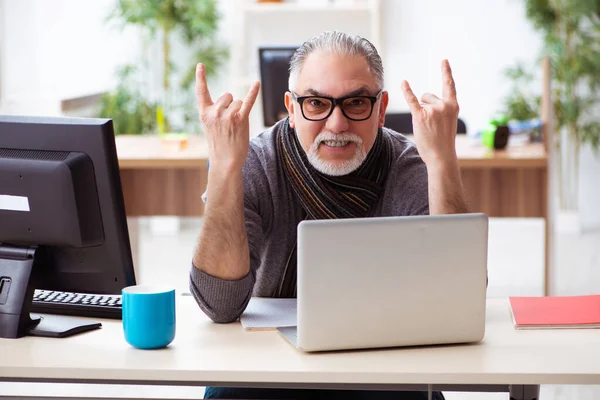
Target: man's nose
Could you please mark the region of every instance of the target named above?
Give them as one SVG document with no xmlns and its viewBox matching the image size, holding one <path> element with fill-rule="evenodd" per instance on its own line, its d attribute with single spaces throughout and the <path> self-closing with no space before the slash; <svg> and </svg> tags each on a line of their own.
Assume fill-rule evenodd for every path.
<svg viewBox="0 0 600 400">
<path fill-rule="evenodd" d="M 349 128 L 349 121 L 347 117 L 343 113 L 340 105 L 336 105 L 333 110 L 331 114 L 327 119 L 326 126 L 327 129 L 334 133 L 339 133 L 347 131 Z"/>
</svg>

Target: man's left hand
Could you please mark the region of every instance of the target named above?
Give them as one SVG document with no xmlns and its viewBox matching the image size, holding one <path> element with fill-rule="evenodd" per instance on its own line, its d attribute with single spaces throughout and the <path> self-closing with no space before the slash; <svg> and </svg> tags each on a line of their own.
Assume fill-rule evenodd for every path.
<svg viewBox="0 0 600 400">
<path fill-rule="evenodd" d="M 425 93 L 419 102 L 407 81 L 403 81 L 402 86 L 403 93 L 412 115 L 414 139 L 419 153 L 428 168 L 436 167 L 455 166 L 457 162 L 455 142 L 459 109 L 454 81 L 449 62 L 445 60 L 441 64 L 443 82 L 441 99 L 432 93 Z"/>
</svg>

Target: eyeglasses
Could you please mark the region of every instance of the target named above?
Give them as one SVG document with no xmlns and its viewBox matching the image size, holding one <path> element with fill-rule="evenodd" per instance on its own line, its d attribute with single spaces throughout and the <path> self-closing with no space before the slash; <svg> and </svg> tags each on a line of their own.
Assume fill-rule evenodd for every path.
<svg viewBox="0 0 600 400">
<path fill-rule="evenodd" d="M 313 121 L 320 121 L 329 117 L 332 113 L 336 105 L 339 105 L 344 116 L 349 119 L 355 121 L 364 121 L 371 117 L 374 106 L 383 91 L 381 90 L 374 96 L 349 96 L 337 98 L 318 96 L 303 96 L 299 97 L 293 92 L 291 92 L 292 97 L 300 106 L 303 117 L 308 120 Z"/>
</svg>

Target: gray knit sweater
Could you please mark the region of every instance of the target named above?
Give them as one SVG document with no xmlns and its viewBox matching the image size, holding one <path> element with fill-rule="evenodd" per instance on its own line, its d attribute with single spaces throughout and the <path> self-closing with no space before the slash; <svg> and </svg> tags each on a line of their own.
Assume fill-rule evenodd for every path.
<svg viewBox="0 0 600 400">
<path fill-rule="evenodd" d="M 252 139 L 247 159 L 243 169 L 245 219 L 250 255 L 250 273 L 242 279 L 233 281 L 216 278 L 192 266 L 190 277 L 190 290 L 201 309 L 215 322 L 225 323 L 237 320 L 245 309 L 251 296 L 272 297 L 282 279 L 287 258 L 296 240 L 297 226 L 302 217 L 301 204 L 286 179 L 283 168 L 279 165 L 276 153 L 276 130 L 282 122 L 278 122 L 275 126 Z M 427 170 L 416 149 L 415 145 L 402 135 L 384 127 L 384 134 L 392 138 L 392 167 L 388 175 L 383 194 L 371 212 L 371 216 L 397 216 L 429 214 L 428 201 Z"/>
</svg>

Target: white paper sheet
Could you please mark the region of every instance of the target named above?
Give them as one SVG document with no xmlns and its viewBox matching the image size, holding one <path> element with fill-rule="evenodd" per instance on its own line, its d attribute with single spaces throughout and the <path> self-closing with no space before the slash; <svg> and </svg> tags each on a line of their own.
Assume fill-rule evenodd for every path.
<svg viewBox="0 0 600 400">
<path fill-rule="evenodd" d="M 274 330 L 278 327 L 297 326 L 297 303 L 296 299 L 263 298 L 252 298 L 243 314 L 241 315 L 240 320 L 244 330 Z"/>
</svg>

